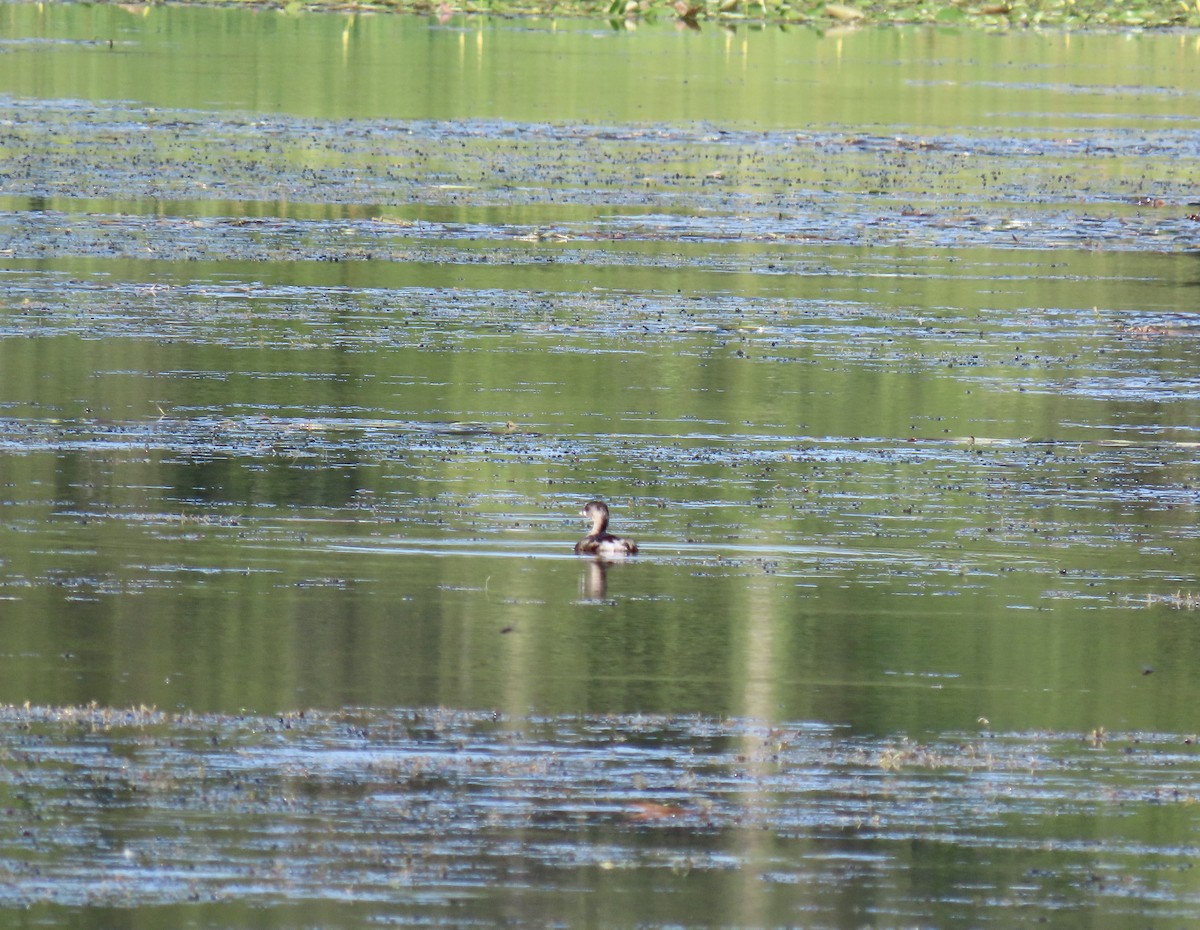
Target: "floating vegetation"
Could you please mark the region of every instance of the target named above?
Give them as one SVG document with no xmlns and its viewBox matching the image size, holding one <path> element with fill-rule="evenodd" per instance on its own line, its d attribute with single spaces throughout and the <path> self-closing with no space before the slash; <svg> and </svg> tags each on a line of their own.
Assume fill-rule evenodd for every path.
<svg viewBox="0 0 1200 930">
<path fill-rule="evenodd" d="M 1192 591 L 1179 590 L 1173 594 L 1147 594 L 1141 602 L 1144 606 L 1166 606 L 1173 609 L 1189 611 L 1200 609 L 1200 596 Z M 1131 603 L 1137 603 L 1131 597 Z"/>
<path fill-rule="evenodd" d="M 177 713 L 91 706 L 0 706 L 0 793 L 8 810 L 0 835 L 0 906 L 184 903 L 236 899 L 242 906 L 291 900 L 368 902 L 381 913 L 427 913 L 445 921 L 467 894 L 479 907 L 496 900 L 504 876 L 528 869 L 518 898 L 564 888 L 595 868 L 631 876 L 595 891 L 605 901 L 640 870 L 658 874 L 670 913 L 685 912 L 686 876 L 753 875 L 752 897 L 806 877 L 836 886 L 864 858 L 877 863 L 880 906 L 903 909 L 921 898 L 904 879 L 915 851 L 955 844 L 965 879 L 975 853 L 995 863 L 1022 856 L 1021 868 L 991 872 L 998 914 L 1019 886 L 1022 914 L 1051 913 L 1068 902 L 1114 896 L 1145 906 L 1170 898 L 1175 913 L 1200 905 L 1200 892 L 1160 864 L 1188 861 L 1200 815 L 1196 788 L 1200 764 L 1190 740 L 1162 734 L 947 734 L 919 742 L 862 737 L 835 727 L 666 714 L 531 718 L 441 709 L 310 711 L 267 716 Z M 1118 884 L 1099 886 L 1077 879 L 1089 870 L 1122 875 Z M 821 914 L 837 907 L 837 893 L 816 893 L 807 905 Z M 1155 831 L 1161 805 L 1171 803 L 1175 829 Z"/>
<path fill-rule="evenodd" d="M 436 16 L 444 20 L 456 14 L 510 16 L 613 18 L 626 21 L 675 19 L 696 29 L 703 22 L 715 22 L 727 28 L 737 24 L 798 24 L 820 27 L 868 24 L 910 24 L 977 25 L 989 28 L 1054 26 L 1064 28 L 1155 28 L 1200 26 L 1200 8 L 1183 0 L 1148 0 L 1116 4 L 1102 0 L 878 0 L 849 4 L 810 0 L 563 0 L 376 0 L 240 0 L 247 6 L 275 8 L 286 11 L 391 12 Z"/>
</svg>

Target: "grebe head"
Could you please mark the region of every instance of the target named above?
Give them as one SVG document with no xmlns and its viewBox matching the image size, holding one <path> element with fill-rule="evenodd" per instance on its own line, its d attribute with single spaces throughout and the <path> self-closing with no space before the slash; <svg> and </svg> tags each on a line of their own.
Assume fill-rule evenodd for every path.
<svg viewBox="0 0 1200 930">
<path fill-rule="evenodd" d="M 598 500 L 594 500 L 587 503 L 581 512 L 581 516 L 591 519 L 593 523 L 593 534 L 603 533 L 607 526 L 609 519 L 609 511 L 607 505 L 603 502 Z"/>
</svg>

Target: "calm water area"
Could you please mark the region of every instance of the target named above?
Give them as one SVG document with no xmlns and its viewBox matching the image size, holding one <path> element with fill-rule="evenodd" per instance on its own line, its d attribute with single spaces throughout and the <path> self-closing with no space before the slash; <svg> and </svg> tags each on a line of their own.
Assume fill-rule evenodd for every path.
<svg viewBox="0 0 1200 930">
<path fill-rule="evenodd" d="M 570 927 L 1180 927 L 1200 918 L 1200 526 L 1200 252 L 1200 36 L 873 28 L 854 31 L 471 18 L 67 4 L 0 4 L 0 925 L 28 927 L 487 926 Z M 572 554 L 593 497 L 642 551 L 611 565 Z"/>
</svg>

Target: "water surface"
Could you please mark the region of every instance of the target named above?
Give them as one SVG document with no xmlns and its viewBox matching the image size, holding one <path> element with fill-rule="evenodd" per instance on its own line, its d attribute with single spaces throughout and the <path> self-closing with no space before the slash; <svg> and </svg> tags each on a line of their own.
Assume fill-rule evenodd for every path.
<svg viewBox="0 0 1200 930">
<path fill-rule="evenodd" d="M 141 908 L 149 920 L 250 925 L 266 906 L 287 926 L 363 920 L 675 925 L 709 924 L 718 899 L 725 926 L 1042 922 L 1083 904 L 1098 927 L 1195 916 L 1191 868 L 1200 425 L 1195 357 L 1197 93 L 1194 36 L 682 30 L 601 25 L 147 8 L 3 5 L 0 62 L 0 584 L 4 778 L 14 812 L 0 850 L 13 890 L 1 903 L 69 924 L 94 905 Z M 584 501 L 604 497 L 642 554 L 612 566 L 573 557 Z M 412 782 L 410 720 L 448 721 L 433 780 Z M 109 757 L 129 760 L 119 787 L 94 788 Z M 578 889 L 602 892 L 595 912 L 576 911 Z M 264 835 L 237 825 L 244 796 Z M 571 755 L 596 727 L 606 734 L 583 759 Z M 733 802 L 728 785 L 748 774 L 756 788 Z M 646 726 L 646 756 L 621 754 Z M 112 878 L 99 848 L 131 866 Z M 712 751 L 710 768 L 679 761 Z"/>
</svg>

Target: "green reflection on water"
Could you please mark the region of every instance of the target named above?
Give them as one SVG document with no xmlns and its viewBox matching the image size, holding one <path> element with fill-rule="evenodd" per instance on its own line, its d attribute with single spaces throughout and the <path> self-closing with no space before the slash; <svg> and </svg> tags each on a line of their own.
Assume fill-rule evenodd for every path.
<svg viewBox="0 0 1200 930">
<path fill-rule="evenodd" d="M 12 43 L 0 63 L 0 83 L 8 93 L 28 96 L 125 101 L 196 110 L 227 109 L 342 117 L 475 118 L 632 123 L 694 121 L 802 129 L 815 125 L 973 128 L 1000 118 L 1013 127 L 1063 126 L 1064 119 L 1110 114 L 1136 97 L 1140 121 L 1193 117 L 1197 77 L 1190 62 L 1195 40 L 1191 35 L 996 35 L 925 29 L 870 29 L 827 37 L 806 29 L 706 29 L 698 35 L 654 27 L 628 34 L 575 20 L 560 22 L 469 19 L 441 27 L 414 16 L 283 16 L 274 12 L 143 7 L 5 4 L 5 34 L 29 39 Z"/>
</svg>

